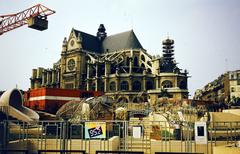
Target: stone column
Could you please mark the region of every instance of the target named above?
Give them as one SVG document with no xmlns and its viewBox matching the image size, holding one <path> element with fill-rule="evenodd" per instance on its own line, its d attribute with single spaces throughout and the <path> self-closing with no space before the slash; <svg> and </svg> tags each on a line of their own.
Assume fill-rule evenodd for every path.
<svg viewBox="0 0 240 154">
<path fill-rule="evenodd" d="M 60 70 L 58 67 L 57 69 L 56 72 L 57 70 L 56 75 L 57 75 L 56 78 L 57 88 L 60 88 L 60 73 L 61 75 Z"/>
<path fill-rule="evenodd" d="M 120 82 L 118 77 L 116 77 L 116 91 L 119 91 L 120 89 Z"/>
<path fill-rule="evenodd" d="M 56 82 L 56 70 L 54 70 L 56 69 L 52 70 L 52 84 L 55 84 Z"/>
<path fill-rule="evenodd" d="M 96 62 L 96 74 L 95 75 L 97 79 L 98 77 L 98 64 Z"/>
<path fill-rule="evenodd" d="M 45 86 L 45 81 L 46 83 L 45 78 L 45 70 L 43 70 L 42 75 L 42 86 Z"/>
<path fill-rule="evenodd" d="M 85 90 L 89 91 L 90 90 L 90 86 L 89 79 L 87 79 L 87 84 L 86 82 L 87 86 L 87 89 Z"/>
<path fill-rule="evenodd" d="M 95 85 L 95 91 L 98 91 L 98 64 L 96 62 L 96 74 L 95 78 L 96 76 Z"/>
<path fill-rule="evenodd" d="M 104 92 L 108 92 L 109 90 L 108 89 L 109 81 L 107 77 L 104 79 Z"/>
<path fill-rule="evenodd" d="M 90 75 L 90 65 L 91 64 L 87 63 L 87 79 L 89 79 Z"/>
<path fill-rule="evenodd" d="M 47 70 L 46 73 L 46 85 L 50 84 L 49 83 L 49 70 Z"/>
<path fill-rule="evenodd" d="M 95 91 L 98 91 L 98 78 L 96 78 L 95 81 Z"/>
<path fill-rule="evenodd" d="M 131 75 L 129 78 L 130 79 L 128 83 L 129 83 L 129 91 L 132 91 L 132 86 L 133 88 L 132 84 L 133 85 L 132 79 L 133 79 Z"/>
<path fill-rule="evenodd" d="M 142 90 L 145 91 L 146 91 L 146 69 L 144 69 L 143 72 L 143 83 Z"/>
<path fill-rule="evenodd" d="M 129 60 L 129 74 L 132 74 L 133 61 L 132 56 Z"/>
<path fill-rule="evenodd" d="M 105 76 L 108 77 L 110 73 L 110 65 L 108 61 L 106 61 L 105 64 Z"/>
<path fill-rule="evenodd" d="M 89 80 L 90 76 L 90 65 L 88 61 L 87 63 L 87 84 L 86 82 L 87 86 L 87 91 L 91 90 L 90 89 L 90 84 Z"/>
</svg>

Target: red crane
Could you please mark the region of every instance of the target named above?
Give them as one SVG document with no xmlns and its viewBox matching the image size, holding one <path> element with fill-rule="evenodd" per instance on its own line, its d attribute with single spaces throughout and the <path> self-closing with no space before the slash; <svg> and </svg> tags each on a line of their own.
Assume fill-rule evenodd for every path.
<svg viewBox="0 0 240 154">
<path fill-rule="evenodd" d="M 15 14 L 1 15 L 0 16 L 0 35 L 4 33 L 12 30 L 22 26 L 26 24 L 28 24 L 28 27 L 38 30 L 43 31 L 41 30 L 46 30 L 48 27 L 48 23 L 47 16 L 48 16 L 55 13 L 55 11 L 48 8 L 40 4 L 37 4 L 37 5 Z"/>
</svg>

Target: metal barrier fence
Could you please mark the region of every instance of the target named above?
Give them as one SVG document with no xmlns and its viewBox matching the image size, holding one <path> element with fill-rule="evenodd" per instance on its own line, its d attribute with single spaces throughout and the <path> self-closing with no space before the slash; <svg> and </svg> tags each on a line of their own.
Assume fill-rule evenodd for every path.
<svg viewBox="0 0 240 154">
<path fill-rule="evenodd" d="M 28 150 L 10 150 L 4 149 L 0 149 L 0 154 L 28 154 Z"/>
<path fill-rule="evenodd" d="M 140 152 L 128 151 L 96 151 L 96 154 L 144 154 L 144 152 Z"/>
<path fill-rule="evenodd" d="M 50 153 L 55 153 L 66 154 L 64 153 L 69 154 L 74 154 L 72 153 L 76 154 L 74 153 L 79 154 L 85 154 L 85 151 L 83 150 L 38 150 L 38 154 L 43 154 L 48 153 L 52 154 Z"/>
<path fill-rule="evenodd" d="M 143 152 L 148 154 L 158 152 L 179 152 L 198 153 L 213 154 L 213 147 L 218 145 L 235 144 L 240 138 L 240 122 L 213 122 L 207 123 L 207 129 L 208 143 L 204 145 L 198 145 L 195 140 L 194 131 L 194 123 L 189 122 L 185 122 L 177 129 L 171 124 L 165 121 L 147 121 L 136 120 L 132 121 L 82 121 L 76 124 L 72 124 L 65 121 L 43 121 L 33 124 L 29 124 L 17 121 L 8 121 L 0 122 L 0 149 L 8 149 L 29 150 L 30 153 L 35 153 L 39 150 L 82 150 L 89 154 L 93 154 L 97 151 L 136 151 Z"/>
</svg>

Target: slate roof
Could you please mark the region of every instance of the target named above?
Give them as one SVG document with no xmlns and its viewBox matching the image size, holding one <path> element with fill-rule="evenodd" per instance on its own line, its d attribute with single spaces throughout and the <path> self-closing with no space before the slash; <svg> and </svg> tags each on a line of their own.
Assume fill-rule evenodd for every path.
<svg viewBox="0 0 240 154">
<path fill-rule="evenodd" d="M 108 50 L 110 52 L 123 49 L 132 49 L 143 48 L 133 31 L 134 30 L 129 30 L 131 31 L 128 31 L 121 33 L 109 36 L 103 40 L 102 47 L 102 51 L 105 52 Z"/>
<path fill-rule="evenodd" d="M 76 35 L 77 36 L 78 36 L 79 32 L 82 38 L 82 48 L 85 50 L 94 52 L 99 53 L 101 52 L 101 43 L 96 36 L 94 36 L 90 34 L 84 33 L 86 32 L 79 31 L 74 29 L 74 31 Z"/>
<path fill-rule="evenodd" d="M 143 49 L 143 48 L 136 36 L 133 30 L 128 31 L 113 35 L 107 37 L 102 41 L 100 41 L 97 37 L 80 31 L 73 29 L 77 37 L 79 32 L 82 37 L 82 45 L 83 49 L 89 51 L 99 53 L 109 52 L 113 52 L 118 50 L 127 49 L 139 49 L 139 48 Z"/>
</svg>

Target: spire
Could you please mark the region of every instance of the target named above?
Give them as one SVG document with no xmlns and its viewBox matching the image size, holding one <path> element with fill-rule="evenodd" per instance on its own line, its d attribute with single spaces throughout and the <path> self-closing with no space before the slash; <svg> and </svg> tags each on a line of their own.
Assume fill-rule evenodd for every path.
<svg viewBox="0 0 240 154">
<path fill-rule="evenodd" d="M 67 38 L 65 36 L 62 44 L 62 52 L 65 52 L 67 49 Z"/>
<path fill-rule="evenodd" d="M 107 34 L 105 31 L 106 31 L 106 30 L 103 24 L 100 24 L 99 28 L 98 29 L 97 36 L 100 41 L 102 41 L 106 38 Z"/>
</svg>

